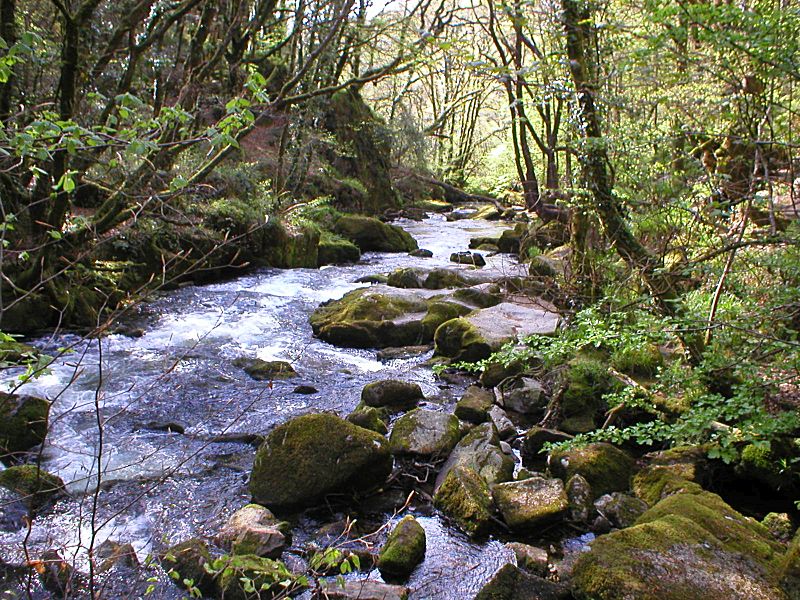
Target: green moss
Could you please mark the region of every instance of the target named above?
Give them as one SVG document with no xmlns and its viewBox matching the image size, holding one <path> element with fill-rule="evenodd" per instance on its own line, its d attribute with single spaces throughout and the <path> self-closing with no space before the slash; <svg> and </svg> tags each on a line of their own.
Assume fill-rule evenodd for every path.
<svg viewBox="0 0 800 600">
<path fill-rule="evenodd" d="M 454 412 L 457 417 L 462 420 L 477 424 L 487 421 L 487 413 L 492 406 L 494 401 L 494 396 L 491 391 L 475 386 L 470 386 L 457 404 Z"/>
<path fill-rule="evenodd" d="M 60 478 L 40 469 L 35 465 L 22 465 L 10 467 L 0 472 L 0 486 L 13 491 L 23 496 L 23 499 L 34 511 L 48 502 L 52 497 L 64 492 L 64 483 Z"/>
<path fill-rule="evenodd" d="M 454 298 L 477 308 L 486 308 L 497 305 L 502 301 L 498 294 L 473 287 L 468 287 L 456 290 L 453 294 Z"/>
<path fill-rule="evenodd" d="M 550 467 L 552 472 L 565 481 L 577 474 L 582 475 L 590 484 L 594 498 L 610 492 L 628 490 L 635 466 L 634 460 L 625 452 L 607 443 L 595 443 L 579 448 L 575 448 L 565 452 L 557 452 L 550 455 Z"/>
<path fill-rule="evenodd" d="M 255 502 L 268 506 L 287 507 L 312 505 L 331 493 L 346 493 L 373 488 L 383 483 L 391 471 L 393 462 L 385 438 L 379 434 L 357 426 L 332 414 L 323 413 L 303 415 L 281 425 L 271 432 L 256 454 L 250 481 L 250 490 Z"/>
<path fill-rule="evenodd" d="M 770 512 L 762 519 L 761 524 L 769 530 L 773 537 L 782 541 L 789 541 L 792 537 L 794 529 L 790 516 L 786 513 L 782 513 Z"/>
<path fill-rule="evenodd" d="M 652 506 L 667 496 L 678 493 L 698 493 L 702 491 L 702 487 L 692 480 L 694 476 L 694 466 L 686 463 L 678 463 L 673 465 L 651 465 L 640 470 L 633 478 L 632 487 L 636 496 L 645 501 L 648 505 Z"/>
<path fill-rule="evenodd" d="M 224 556 L 217 559 L 212 563 L 214 570 L 218 572 L 216 582 L 219 597 L 229 600 L 259 600 L 266 597 L 273 597 L 273 594 L 284 589 L 280 582 L 290 581 L 294 578 L 282 562 L 253 555 L 237 555 L 235 556 Z"/>
<path fill-rule="evenodd" d="M 426 536 L 424 530 L 414 517 L 406 515 L 397 525 L 389 536 L 380 553 L 378 561 L 378 567 L 383 577 L 389 579 L 403 579 L 409 576 L 416 566 L 424 560 L 426 548 Z"/>
<path fill-rule="evenodd" d="M 457 271 L 450 269 L 434 269 L 425 277 L 424 286 L 427 289 L 439 289 L 462 288 L 469 285 L 466 279 Z"/>
<path fill-rule="evenodd" d="M 428 304 L 428 311 L 422 322 L 426 335 L 426 339 L 432 339 L 436 331 L 440 325 L 448 321 L 465 315 L 472 311 L 471 309 L 461 304 L 439 300 L 431 300 Z"/>
<path fill-rule="evenodd" d="M 285 361 L 267 361 L 257 358 L 240 357 L 233 361 L 234 365 L 243 369 L 249 376 L 258 381 L 288 379 L 298 376 L 291 364 Z"/>
<path fill-rule="evenodd" d="M 464 531 L 472 537 L 477 537 L 487 534 L 490 527 L 492 515 L 492 498 L 487 483 L 477 472 L 470 468 L 456 465 L 447 475 L 444 481 L 434 495 L 434 505 L 454 521 Z"/>
<path fill-rule="evenodd" d="M 424 397 L 422 390 L 418 384 L 404 381 L 387 379 L 369 383 L 361 391 L 361 400 L 364 405 L 377 407 L 389 411 L 396 412 L 413 409 Z"/>
<path fill-rule="evenodd" d="M 664 365 L 664 360 L 660 350 L 656 344 L 646 344 L 633 347 L 623 346 L 614 351 L 610 358 L 611 364 L 616 370 L 633 376 L 650 377 L 655 376 L 659 368 Z"/>
<path fill-rule="evenodd" d="M 583 433 L 593 430 L 596 425 L 595 420 L 598 413 L 602 412 L 605 406 L 603 399 L 604 395 L 617 390 L 620 386 L 619 382 L 611 376 L 607 367 L 599 360 L 589 357 L 579 357 L 570 361 L 564 376 L 564 390 L 561 396 L 560 406 L 564 419 L 560 428 L 568 433 Z"/>
<path fill-rule="evenodd" d="M 416 269 L 410 268 L 402 268 L 396 270 L 389 274 L 387 281 L 389 286 L 407 289 L 412 288 L 422 288 L 422 282 L 420 278 L 420 274 Z"/>
<path fill-rule="evenodd" d="M 422 457 L 439 457 L 448 455 L 458 442 L 461 436 L 460 424 L 456 416 L 436 411 L 427 410 L 417 408 L 399 418 L 394 425 L 389 440 L 392 453 L 397 454 L 414 455 Z"/>
<path fill-rule="evenodd" d="M 361 256 L 361 252 L 357 246 L 350 241 L 328 231 L 324 231 L 320 238 L 318 250 L 318 258 L 317 262 L 318 266 L 333 264 L 337 264 L 358 262 Z"/>
<path fill-rule="evenodd" d="M 435 355 L 447 357 L 455 361 L 475 362 L 489 357 L 492 352 L 491 344 L 482 336 L 477 328 L 464 318 L 456 318 L 445 322 L 437 328 L 434 335 L 435 347 Z"/>
<path fill-rule="evenodd" d="M 418 245 L 412 236 L 400 227 L 382 222 L 375 218 L 357 215 L 344 215 L 336 223 L 333 229 L 334 233 L 352 241 L 363 252 L 369 251 L 390 252 L 408 252 L 417 249 Z"/>
<path fill-rule="evenodd" d="M 352 412 L 347 416 L 347 420 L 356 425 L 383 435 L 389 431 L 386 424 L 387 411 L 375 407 L 367 406 L 362 403 Z"/>
<path fill-rule="evenodd" d="M 47 433 L 48 425 L 48 418 L 50 403 L 44 399 L 25 395 L 17 395 L 0 392 L 0 457 L 26 451 L 43 442 Z"/>
<path fill-rule="evenodd" d="M 795 534 L 788 550 L 780 562 L 778 569 L 778 576 L 780 583 L 791 599 L 800 598 L 800 532 Z"/>
</svg>

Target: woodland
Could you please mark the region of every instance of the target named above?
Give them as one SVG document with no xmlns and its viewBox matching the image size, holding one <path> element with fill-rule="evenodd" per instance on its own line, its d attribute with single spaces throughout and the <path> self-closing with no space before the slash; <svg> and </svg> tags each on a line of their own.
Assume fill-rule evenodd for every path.
<svg viewBox="0 0 800 600">
<path fill-rule="evenodd" d="M 9 598 L 221 597 L 597 599 L 800 598 L 800 204 L 800 3 L 793 0 L 164 0 L 0 0 L 0 460 L 0 566 Z M 307 364 L 264 354 L 208 359 L 241 376 L 275 402 L 264 421 L 249 422 L 244 407 L 232 426 L 187 424 L 159 414 L 158 431 L 195 437 L 178 467 L 152 480 L 159 491 L 212 444 L 234 444 L 248 458 L 249 492 L 235 492 L 207 529 L 177 529 L 135 552 L 100 532 L 124 510 L 112 504 L 115 478 L 102 467 L 116 428 L 140 408 L 106 406 L 104 340 L 155 339 L 155 319 L 202 288 L 247 293 L 252 278 L 277 272 L 352 278 L 304 312 L 288 304 L 309 338 L 390 365 L 369 375 L 316 364 L 306 393 L 345 398 L 293 411 L 286 386 Z M 485 554 L 501 542 L 511 557 L 465 588 L 431 592 L 424 550 L 432 513 Z M 95 356 L 100 375 L 86 388 L 92 442 L 82 492 L 69 481 L 57 450 L 64 442 L 65 400 L 91 360 Z M 183 366 L 218 327 L 222 317 L 177 358 L 168 352 L 152 384 L 130 384 L 178 405 Z M 60 549 L 36 525 L 60 532 L 58 515 L 79 514 L 92 535 Z M 427 270 L 420 234 L 427 241 L 467 238 L 442 265 Z M 348 523 L 330 539 L 304 532 L 309 518 L 325 529 L 337 514 Z M 383 275 L 364 270 L 376 252 L 402 254 Z M 390 508 L 358 518 L 375 494 Z M 566 539 L 587 544 L 573 557 Z M 124 488 L 126 508 L 142 497 Z M 197 400 L 184 413 L 213 409 Z M 316 278 L 305 287 L 334 285 Z"/>
</svg>

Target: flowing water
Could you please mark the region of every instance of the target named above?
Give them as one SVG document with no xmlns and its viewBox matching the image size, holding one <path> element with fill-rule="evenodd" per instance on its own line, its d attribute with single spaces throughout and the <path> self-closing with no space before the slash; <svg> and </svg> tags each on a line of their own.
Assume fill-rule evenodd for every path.
<svg viewBox="0 0 800 600">
<path fill-rule="evenodd" d="M 497 235 L 500 225 L 483 221 L 446 222 L 439 216 L 424 221 L 400 223 L 435 257 L 424 260 L 400 254 L 366 253 L 358 265 L 293 270 L 263 269 L 223 283 L 181 288 L 138 307 L 130 326 L 143 329 L 141 337 L 114 335 L 88 341 L 68 334 L 33 341 L 51 355 L 66 346 L 71 350 L 53 365 L 50 372 L 17 390 L 53 399 L 50 434 L 42 453 L 42 467 L 65 480 L 71 497 L 61 500 L 27 531 L 12 504 L 0 502 L 0 559 L 19 564 L 51 547 L 82 569 L 86 569 L 86 549 L 107 539 L 132 543 L 140 559 L 188 537 L 213 535 L 232 512 L 248 501 L 247 480 L 255 449 L 246 436 L 265 434 L 276 425 L 304 412 L 334 411 L 344 416 L 357 405 L 363 385 L 376 379 L 395 378 L 418 382 L 431 402 L 451 404 L 462 388 L 439 381 L 423 363 L 430 355 L 380 362 L 373 350 L 339 349 L 313 338 L 307 318 L 320 303 L 367 284 L 355 283 L 358 278 L 409 266 L 431 267 L 449 265 L 449 253 L 466 249 L 471 236 Z M 419 518 L 428 535 L 428 553 L 410 582 L 413 598 L 470 598 L 509 555 L 498 541 L 474 545 L 434 514 Z M 291 361 L 300 377 L 286 382 L 256 382 L 232 364 L 239 355 Z M 145 583 L 112 581 L 106 597 L 140 597 Z M 519 265 L 506 254 L 488 258 L 487 269 L 516 274 Z M 160 577 L 150 598 L 179 598 L 180 591 Z M 301 382 L 319 390 L 307 396 L 293 392 Z"/>
</svg>

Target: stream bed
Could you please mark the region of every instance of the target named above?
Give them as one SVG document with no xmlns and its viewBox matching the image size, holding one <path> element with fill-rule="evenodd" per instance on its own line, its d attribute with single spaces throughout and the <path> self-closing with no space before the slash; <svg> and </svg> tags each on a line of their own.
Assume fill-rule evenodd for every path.
<svg viewBox="0 0 800 600">
<path fill-rule="evenodd" d="M 70 333 L 31 342 L 51 355 L 66 346 L 72 350 L 54 363 L 48 373 L 16 390 L 52 399 L 50 433 L 41 455 L 43 468 L 65 480 L 70 493 L 26 530 L 12 503 L 0 502 L 0 559 L 19 564 L 54 548 L 70 563 L 87 571 L 87 549 L 108 540 L 132 544 L 140 561 L 171 544 L 196 536 L 213 536 L 232 512 L 248 502 L 247 480 L 254 455 L 253 435 L 265 435 L 276 425 L 305 412 L 332 411 L 344 416 L 358 404 L 361 388 L 372 380 L 394 378 L 419 383 L 430 404 L 452 405 L 460 396 L 463 386 L 437 380 L 424 362 L 430 355 L 380 362 L 374 350 L 339 349 L 314 338 L 307 318 L 318 305 L 363 285 L 356 279 L 409 266 L 450 266 L 449 253 L 468 249 L 469 237 L 498 235 L 502 224 L 473 220 L 447 222 L 439 215 L 420 222 L 400 222 L 434 257 L 425 259 L 399 254 L 366 253 L 359 264 L 295 270 L 263 269 L 213 285 L 182 287 L 139 306 L 127 325 L 136 336 L 116 334 L 88 341 Z M 429 538 L 426 559 L 408 582 L 413 598 L 469 598 L 512 554 L 497 540 L 474 544 L 435 513 L 418 516 Z M 254 381 L 232 363 L 240 355 L 290 361 L 300 377 L 273 383 Z M 154 572 L 158 580 L 149 598 L 179 598 L 185 595 L 156 569 L 142 570 L 142 581 L 109 581 L 106 597 L 141 597 Z M 487 268 L 507 274 L 518 273 L 519 265 L 507 254 L 487 258 Z M 314 394 L 293 393 L 300 383 L 318 389 Z M 98 488 L 98 455 L 101 465 Z"/>
</svg>

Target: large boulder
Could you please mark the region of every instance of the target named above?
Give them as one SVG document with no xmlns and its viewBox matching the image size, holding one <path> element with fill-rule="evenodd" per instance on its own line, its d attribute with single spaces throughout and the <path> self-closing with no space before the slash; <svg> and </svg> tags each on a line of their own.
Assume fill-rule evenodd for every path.
<svg viewBox="0 0 800 600">
<path fill-rule="evenodd" d="M 320 238 L 318 250 L 318 266 L 334 264 L 351 263 L 358 262 L 361 255 L 360 249 L 352 242 L 337 235 L 326 232 Z"/>
<path fill-rule="evenodd" d="M 50 404 L 47 400 L 32 396 L 11 394 L 0 392 L 0 457 L 27 451 L 43 442 L 47 433 L 49 408 Z"/>
<path fill-rule="evenodd" d="M 505 344 L 517 338 L 536 334 L 549 335 L 556 333 L 559 322 L 559 315 L 547 306 L 534 304 L 526 305 L 504 302 L 494 306 L 473 312 L 472 314 L 443 323 L 435 332 L 436 354 L 458 361 L 477 361 L 486 358 Z"/>
<path fill-rule="evenodd" d="M 565 516 L 568 509 L 568 501 L 563 482 L 558 479 L 549 479 L 535 476 L 520 481 L 500 483 L 491 488 L 495 503 L 508 526 L 513 530 L 531 530 L 544 524 L 548 524 Z"/>
<path fill-rule="evenodd" d="M 443 482 L 434 495 L 434 505 L 451 519 L 464 531 L 471 536 L 478 537 L 486 534 L 491 526 L 493 511 L 492 499 L 488 485 L 481 475 L 469 467 L 457 466 L 448 472 Z"/>
<path fill-rule="evenodd" d="M 448 455 L 459 440 L 461 435 L 459 420 L 456 416 L 442 412 L 417 408 L 400 417 L 394 425 L 389 439 L 389 443 L 392 453 L 398 455 L 408 455 L 425 458 L 434 458 Z"/>
<path fill-rule="evenodd" d="M 590 485 L 595 499 L 605 494 L 618 491 L 627 491 L 630 486 L 631 478 L 635 469 L 635 462 L 630 455 L 610 444 L 604 443 L 593 443 L 585 446 L 552 453 L 550 457 L 550 468 L 553 474 L 565 481 L 577 474 L 582 475 Z"/>
<path fill-rule="evenodd" d="M 591 551 L 580 556 L 573 568 L 573 584 L 578 597 L 617 600 L 632 598 L 644 600 L 683 600 L 689 598 L 723 598 L 737 600 L 786 600 L 790 597 L 776 583 L 776 571 L 783 555 L 783 547 L 772 539 L 764 527 L 734 510 L 718 496 L 704 491 L 696 493 L 680 493 L 667 497 L 639 518 L 636 525 L 597 538 L 591 545 Z"/>
<path fill-rule="evenodd" d="M 397 380 L 380 380 L 366 385 L 361 391 L 361 402 L 368 407 L 384 408 L 392 412 L 396 412 L 414 409 L 420 401 L 425 398 L 419 384 Z"/>
<path fill-rule="evenodd" d="M 417 565 L 423 561 L 426 549 L 426 532 L 413 516 L 405 516 L 397 525 L 390 534 L 380 553 L 378 560 L 378 567 L 383 577 L 388 580 L 395 579 L 404 579 L 408 577 Z"/>
<path fill-rule="evenodd" d="M 313 505 L 332 493 L 346 493 L 370 489 L 381 485 L 391 472 L 393 463 L 388 444 L 383 436 L 355 425 L 332 414 L 322 413 L 300 416 L 274 429 L 257 451 L 250 480 L 250 490 L 255 502 L 269 507 L 286 508 Z"/>
<path fill-rule="evenodd" d="M 510 563 L 503 566 L 485 585 L 474 598 L 474 600 L 568 600 L 572 598 L 570 591 L 565 585 L 552 582 L 540 577 L 523 571 Z"/>
<path fill-rule="evenodd" d="M 487 413 L 493 405 L 494 397 L 490 390 L 473 385 L 467 388 L 467 389 L 455 407 L 455 414 L 459 419 L 476 424 L 484 423 L 488 417 Z"/>
<path fill-rule="evenodd" d="M 52 498 L 65 493 L 64 483 L 60 478 L 41 469 L 36 465 L 21 465 L 9 467 L 0 472 L 0 486 L 20 495 L 23 502 L 34 512 L 49 502 Z"/>
<path fill-rule="evenodd" d="M 398 226 L 385 223 L 375 218 L 357 215 L 343 215 L 334 223 L 333 232 L 353 242 L 363 252 L 369 251 L 390 252 L 410 252 L 418 248 L 417 243 L 411 235 Z"/>
<path fill-rule="evenodd" d="M 478 473 L 487 484 L 491 485 L 513 479 L 514 461 L 512 457 L 502 451 L 499 445 L 499 438 L 491 423 L 484 423 L 475 427 L 462 438 L 453 450 L 441 469 L 435 484 L 437 489 L 443 484 L 450 471 L 459 467 L 466 467 Z"/>
</svg>

